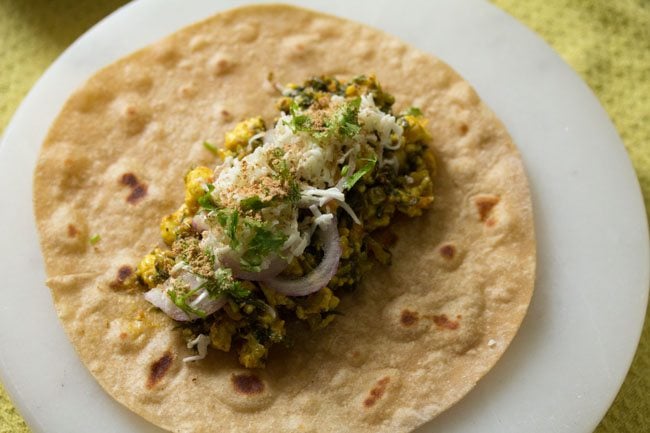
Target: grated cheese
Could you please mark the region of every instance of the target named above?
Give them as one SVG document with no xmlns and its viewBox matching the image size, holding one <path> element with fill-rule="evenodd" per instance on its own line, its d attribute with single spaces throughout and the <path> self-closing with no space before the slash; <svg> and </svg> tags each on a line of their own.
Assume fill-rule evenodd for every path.
<svg viewBox="0 0 650 433">
<path fill-rule="evenodd" d="M 191 349 L 197 345 L 198 355 L 183 358 L 183 362 L 191 362 L 201 360 L 205 358 L 207 354 L 207 349 L 210 342 L 210 338 L 203 334 L 199 334 L 196 338 L 190 341 L 187 345 L 188 349 Z"/>
</svg>

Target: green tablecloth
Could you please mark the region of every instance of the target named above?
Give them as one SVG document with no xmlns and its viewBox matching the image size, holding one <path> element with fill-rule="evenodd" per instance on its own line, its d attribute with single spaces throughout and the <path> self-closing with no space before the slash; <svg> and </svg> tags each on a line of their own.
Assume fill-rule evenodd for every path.
<svg viewBox="0 0 650 433">
<path fill-rule="evenodd" d="M 646 0 L 494 0 L 494 3 L 516 17 L 542 36 L 578 72 L 594 91 L 613 120 L 624 141 L 640 180 L 647 209 L 650 209 L 650 2 Z M 35 81 L 56 57 L 85 30 L 126 1 L 118 0 L 77 1 L 72 0 L 0 0 L 0 129 L 4 128 L 23 97 Z M 597 432 L 650 432 L 650 320 L 646 320 L 640 344 L 630 371 L 615 401 L 598 428 Z M 0 433 L 22 433 L 30 431 L 11 403 L 0 385 Z"/>
</svg>

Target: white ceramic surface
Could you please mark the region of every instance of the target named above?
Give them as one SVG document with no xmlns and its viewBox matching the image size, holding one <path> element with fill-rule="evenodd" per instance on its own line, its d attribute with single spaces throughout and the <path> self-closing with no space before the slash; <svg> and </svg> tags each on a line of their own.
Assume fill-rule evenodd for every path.
<svg viewBox="0 0 650 433">
<path fill-rule="evenodd" d="M 346 2 L 322 0 L 296 3 L 360 21 L 385 30 L 445 60 L 466 78 L 506 125 L 521 150 L 532 188 L 538 239 L 538 279 L 531 307 L 518 336 L 496 367 L 460 403 L 418 431 L 423 432 L 589 432 L 598 424 L 614 397 L 626 373 L 638 341 L 647 301 L 650 263 L 647 224 L 638 184 L 621 142 L 607 116 L 589 89 L 547 45 L 515 20 L 490 5 L 479 0 L 406 3 L 386 0 Z M 141 0 L 108 17 L 78 40 L 50 67 L 20 106 L 7 130 L 0 151 L 0 270 L 0 377 L 34 432 L 161 432 L 108 397 L 79 362 L 56 317 L 47 288 L 32 214 L 31 176 L 38 149 L 48 127 L 70 92 L 98 68 L 185 25 L 224 8 L 240 5 L 240 1 L 180 0 Z"/>
</svg>

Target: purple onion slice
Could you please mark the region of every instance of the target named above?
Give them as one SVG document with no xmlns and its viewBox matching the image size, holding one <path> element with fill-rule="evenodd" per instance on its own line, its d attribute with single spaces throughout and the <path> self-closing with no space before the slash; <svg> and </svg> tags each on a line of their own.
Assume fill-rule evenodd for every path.
<svg viewBox="0 0 650 433">
<path fill-rule="evenodd" d="M 339 262 L 342 252 L 339 241 L 338 227 L 335 216 L 329 223 L 320 225 L 321 234 L 323 242 L 324 255 L 322 260 L 316 268 L 308 274 L 298 279 L 287 279 L 279 277 L 274 277 L 263 281 L 266 285 L 280 293 L 289 296 L 305 296 L 315 292 L 325 287 L 336 273 L 338 269 Z"/>
</svg>

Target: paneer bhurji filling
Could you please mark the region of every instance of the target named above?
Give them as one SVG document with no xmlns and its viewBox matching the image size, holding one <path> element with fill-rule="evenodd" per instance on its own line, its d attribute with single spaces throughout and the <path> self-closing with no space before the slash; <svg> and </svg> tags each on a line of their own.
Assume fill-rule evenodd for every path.
<svg viewBox="0 0 650 433">
<path fill-rule="evenodd" d="M 194 168 L 185 175 L 185 200 L 178 210 L 161 220 L 162 239 L 168 248 L 157 248 L 143 258 L 137 269 L 138 280 L 149 289 L 143 297 L 178 323 L 190 346 L 198 352 L 184 361 L 196 361 L 204 358 L 209 348 L 236 352 L 240 363 L 247 368 L 264 367 L 271 345 L 288 342 L 286 323 L 302 320 L 309 330 L 321 329 L 345 311 L 338 311 L 339 297 L 354 290 L 375 261 L 388 266 L 391 260 L 390 246 L 396 240 L 389 227 L 398 213 L 413 218 L 432 206 L 432 178 L 435 162 L 428 146 L 430 139 L 422 113 L 415 107 L 398 114 L 392 114 L 393 97 L 382 90 L 374 76 L 360 76 L 345 82 L 329 77 L 312 78 L 301 85 L 288 84 L 278 102 L 279 116 L 270 130 L 260 117 L 246 119 L 225 135 L 224 146 L 204 145 L 221 160 L 214 170 L 203 166 Z"/>
</svg>

